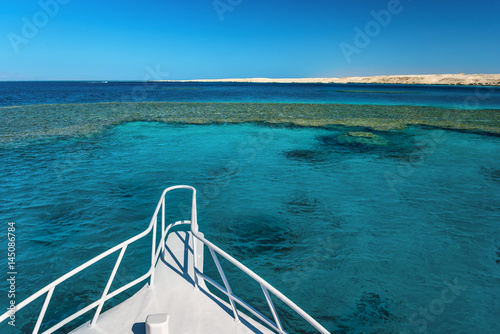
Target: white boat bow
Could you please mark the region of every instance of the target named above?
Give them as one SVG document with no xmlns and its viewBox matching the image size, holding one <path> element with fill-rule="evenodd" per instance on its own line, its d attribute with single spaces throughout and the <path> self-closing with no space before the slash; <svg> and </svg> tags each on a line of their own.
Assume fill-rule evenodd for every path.
<svg viewBox="0 0 500 334">
<path fill-rule="evenodd" d="M 145 231 L 103 253 L 59 278 L 17 305 L 16 312 L 45 295 L 45 299 L 32 333 L 37 334 L 43 328 L 43 333 L 49 334 L 54 332 L 83 315 L 94 310 L 93 318 L 77 328 L 70 333 L 79 334 L 104 333 L 108 334 L 141 333 L 153 334 L 182 333 L 282 333 L 295 332 L 294 328 L 285 328 L 271 298 L 274 295 L 321 333 L 329 333 L 325 328 L 270 284 L 228 254 L 206 239 L 198 230 L 196 202 L 196 190 L 190 186 L 181 185 L 168 188 L 164 190 L 149 226 Z M 82 271 L 108 256 L 119 252 L 118 258 L 100 298 L 49 328 L 44 328 L 44 317 L 50 303 L 54 289 L 69 278 Z M 138 240 L 147 237 L 152 237 L 151 265 L 147 273 L 120 288 L 110 291 L 114 279 L 128 246 Z M 273 319 L 268 318 L 234 294 L 219 261 L 220 255 L 258 283 L 267 302 Z M 165 194 L 175 189 L 187 189 L 192 191 L 191 220 L 165 225 Z M 148 283 L 132 296 L 123 302 L 101 314 L 104 303 L 128 289 L 146 280 L 150 279 Z M 203 272 L 205 246 L 211 255 L 224 284 L 219 284 Z M 227 296 L 227 301 L 218 297 L 208 289 L 206 281 Z M 181 225 L 189 225 L 190 229 L 186 231 L 171 230 Z M 5 322 L 11 314 L 9 310 L 0 317 L 0 322 Z M 156 240 L 157 228 L 160 228 L 161 237 L 158 244 Z"/>
</svg>

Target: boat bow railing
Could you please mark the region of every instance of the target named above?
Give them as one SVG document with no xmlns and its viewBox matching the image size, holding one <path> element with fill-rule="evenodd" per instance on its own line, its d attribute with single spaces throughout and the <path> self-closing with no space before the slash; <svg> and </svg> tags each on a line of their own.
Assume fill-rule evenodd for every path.
<svg viewBox="0 0 500 334">
<path fill-rule="evenodd" d="M 234 319 L 239 321 L 239 313 L 236 307 L 236 303 L 240 305 L 258 318 L 278 333 L 286 333 L 283 327 L 277 311 L 270 296 L 269 291 L 320 332 L 325 334 L 330 333 L 308 314 L 270 284 L 224 251 L 206 239 L 198 229 L 196 202 L 196 188 L 185 185 L 179 185 L 164 189 L 149 225 L 146 230 L 97 256 L 57 279 L 29 297 L 17 305 L 14 312 L 19 311 L 37 299 L 45 295 L 45 299 L 32 332 L 34 334 L 38 334 L 43 323 L 44 317 L 51 301 L 55 289 L 62 283 L 96 263 L 118 252 L 119 254 L 101 297 L 97 300 L 44 331 L 43 334 L 50 334 L 90 311 L 95 309 L 94 315 L 88 327 L 96 326 L 105 302 L 149 278 L 149 287 L 153 287 L 155 283 L 155 266 L 160 256 L 165 249 L 166 237 L 170 229 L 179 225 L 190 224 L 192 235 L 208 248 L 224 283 L 223 287 L 198 269 L 197 256 L 198 252 L 196 242 L 192 240 L 194 275 L 194 288 L 199 289 L 199 282 L 200 278 L 214 286 L 228 297 Z M 253 279 L 260 285 L 274 319 L 273 322 L 233 293 L 223 269 L 219 262 L 217 253 Z M 152 239 L 151 254 L 151 264 L 148 271 L 140 277 L 121 287 L 111 292 L 110 289 L 128 246 L 151 234 Z M 165 197 L 168 192 L 179 189 L 187 189 L 192 191 L 191 221 L 181 221 L 165 226 Z M 158 244 L 156 240 L 159 213 L 161 217 L 161 236 Z M 0 324 L 9 318 L 11 314 L 10 310 L 0 316 Z"/>
<path fill-rule="evenodd" d="M 322 334 L 330 334 L 327 330 L 312 317 L 265 280 L 221 249 L 206 239 L 198 233 L 193 233 L 195 237 L 208 247 L 214 261 L 225 286 L 223 287 L 211 278 L 196 269 L 196 262 L 195 267 L 196 277 L 194 281 L 195 287 L 198 287 L 198 276 L 208 282 L 226 295 L 229 299 L 234 318 L 237 322 L 239 319 L 238 311 L 236 307 L 235 302 L 239 304 L 273 329 L 279 333 L 287 333 L 284 329 L 280 320 L 278 313 L 270 296 L 269 292 L 272 293 Z M 260 285 L 274 319 L 274 321 L 269 319 L 262 314 L 233 293 L 230 287 L 229 283 L 216 254 L 219 254 L 239 269 L 249 276 Z"/>
<path fill-rule="evenodd" d="M 196 190 L 190 186 L 180 185 L 167 188 L 163 192 L 147 229 L 135 236 L 127 240 L 90 260 L 57 279 L 32 295 L 20 303 L 16 305 L 14 312 L 16 313 L 45 294 L 45 300 L 43 304 L 32 333 L 36 334 L 39 332 L 55 289 L 62 283 L 96 263 L 106 258 L 119 251 L 119 254 L 101 297 L 89 305 L 69 316 L 55 325 L 43 332 L 43 334 L 49 334 L 54 332 L 74 320 L 92 310 L 97 309 L 89 326 L 92 327 L 96 324 L 105 302 L 111 299 L 146 279 L 150 278 L 149 287 L 154 286 L 154 268 L 159 257 L 165 246 L 165 238 L 169 230 L 176 224 L 172 224 L 165 228 L 165 195 L 172 190 L 181 189 L 187 189 L 192 190 L 193 194 L 192 201 L 192 215 L 191 222 L 193 226 L 197 226 L 196 217 Z M 131 244 L 152 234 L 151 259 L 151 265 L 146 273 L 134 280 L 110 293 L 109 291 L 127 248 Z M 156 243 L 158 216 L 161 209 L 161 227 L 162 235 L 159 244 Z M 0 316 L 0 324 L 12 315 L 11 309 Z"/>
</svg>

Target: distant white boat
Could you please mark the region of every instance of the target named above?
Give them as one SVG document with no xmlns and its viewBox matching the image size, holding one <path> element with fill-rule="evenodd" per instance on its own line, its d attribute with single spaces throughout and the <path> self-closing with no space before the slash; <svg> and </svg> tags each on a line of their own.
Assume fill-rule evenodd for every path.
<svg viewBox="0 0 500 334">
<path fill-rule="evenodd" d="M 110 255 L 120 253 L 100 298 L 43 332 L 48 334 L 52 333 L 90 311 L 94 312 L 93 318 L 71 332 L 75 334 L 104 333 L 114 334 L 135 333 L 159 334 L 198 333 L 282 333 L 295 332 L 294 328 L 285 328 L 271 298 L 271 294 L 278 298 L 321 333 L 329 333 L 325 328 L 270 284 L 228 254 L 206 239 L 202 233 L 198 231 L 196 197 L 196 191 L 192 186 L 178 185 L 164 190 L 148 227 L 145 231 L 103 253 L 59 278 L 17 305 L 16 312 L 44 295 L 46 297 L 33 330 L 34 334 L 39 333 L 54 290 L 64 281 Z M 131 244 L 147 236 L 152 238 L 149 270 L 143 275 L 118 289 L 109 291 L 127 248 Z M 219 256 L 223 257 L 259 284 L 274 319 L 268 318 L 233 293 L 230 284 L 218 260 Z M 165 194 L 175 189 L 187 189 L 192 191 L 191 220 L 175 222 L 166 226 L 165 217 Z M 101 314 L 104 303 L 128 289 L 142 282 L 149 278 L 148 283 L 130 298 Z M 204 247 L 208 248 L 224 284 L 223 287 L 204 273 Z M 206 281 L 227 296 L 227 301 L 219 298 L 207 288 Z M 0 322 L 6 321 L 10 315 L 8 311 L 0 317 Z M 172 228 L 183 225 L 190 227 L 180 231 Z M 161 234 L 158 243 L 156 239 L 158 227 Z M 252 314 L 261 321 L 254 320 L 247 314 Z M 235 306 L 240 304 L 240 310 Z"/>
</svg>

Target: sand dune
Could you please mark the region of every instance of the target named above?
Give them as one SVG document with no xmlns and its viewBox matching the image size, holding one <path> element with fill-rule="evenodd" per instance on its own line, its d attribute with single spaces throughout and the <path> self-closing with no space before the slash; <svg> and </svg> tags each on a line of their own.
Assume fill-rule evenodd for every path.
<svg viewBox="0 0 500 334">
<path fill-rule="evenodd" d="M 430 75 L 392 75 L 382 76 L 360 77 L 326 78 L 286 78 L 282 79 L 262 78 L 244 78 L 222 79 L 179 80 L 163 80 L 161 81 L 190 82 L 243 82 L 266 83 L 371 83 L 394 84 L 412 84 L 435 85 L 477 85 L 500 86 L 500 74 L 432 74 Z"/>
</svg>

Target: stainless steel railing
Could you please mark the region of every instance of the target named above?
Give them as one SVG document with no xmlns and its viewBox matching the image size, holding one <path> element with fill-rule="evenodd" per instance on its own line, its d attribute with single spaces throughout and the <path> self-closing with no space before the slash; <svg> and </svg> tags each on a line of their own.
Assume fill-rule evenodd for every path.
<svg viewBox="0 0 500 334">
<path fill-rule="evenodd" d="M 238 312 L 234 302 L 239 304 L 273 329 L 279 333 L 286 333 L 282 326 L 279 316 L 268 292 L 271 292 L 278 298 L 299 315 L 315 328 L 322 334 L 329 334 L 329 332 L 313 318 L 275 288 L 251 270 L 199 234 L 193 232 L 194 236 L 209 248 L 210 252 L 225 286 L 223 287 L 211 278 L 195 269 L 196 274 L 225 294 L 229 299 L 235 320 L 239 320 Z M 274 322 L 270 320 L 245 302 L 240 298 L 233 294 L 228 281 L 216 254 L 219 254 L 258 283 L 260 285 L 274 319 Z M 195 287 L 198 285 L 197 280 L 195 280 Z"/>
<path fill-rule="evenodd" d="M 50 334 L 86 313 L 96 308 L 96 310 L 90 324 L 90 328 L 96 324 L 101 313 L 104 303 L 148 278 L 150 287 L 154 287 L 155 275 L 155 267 L 159 257 L 165 249 L 166 237 L 171 228 L 183 224 L 190 224 L 192 234 L 208 248 L 224 283 L 224 287 L 220 286 L 217 282 L 198 270 L 196 242 L 193 241 L 194 288 L 199 289 L 199 277 L 218 289 L 229 298 L 229 303 L 232 309 L 235 320 L 240 320 L 235 302 L 239 304 L 278 333 L 286 333 L 283 327 L 276 309 L 271 299 L 269 292 L 273 294 L 320 332 L 324 334 L 330 333 L 308 314 L 266 281 L 238 261 L 203 237 L 198 230 L 196 202 L 196 189 L 190 186 L 178 185 L 164 190 L 147 229 L 139 234 L 99 255 L 57 279 L 17 305 L 15 311 L 17 312 L 45 294 L 45 300 L 33 330 L 33 334 L 38 334 L 44 319 L 45 314 L 49 306 L 55 288 L 66 280 L 103 259 L 119 251 L 120 252 L 100 298 L 89 305 L 69 316 L 55 325 L 43 332 L 43 334 Z M 110 293 L 109 291 L 127 248 L 131 244 L 149 235 L 152 231 L 151 266 L 147 272 L 138 278 Z M 273 322 L 233 293 L 223 269 L 218 259 L 217 254 L 223 257 L 257 282 L 261 287 L 273 317 Z M 187 189 L 192 191 L 191 221 L 176 222 L 165 227 L 165 195 L 169 192 L 177 189 Z M 157 245 L 156 239 L 159 211 L 161 210 L 161 239 Z M 0 317 L 0 324 L 9 317 L 9 310 Z"/>
<path fill-rule="evenodd" d="M 101 298 L 66 318 L 50 328 L 43 332 L 43 334 L 50 334 L 84 314 L 96 308 L 96 311 L 90 324 L 91 328 L 97 322 L 104 303 L 146 279 L 150 278 L 149 286 L 154 286 L 154 268 L 159 257 L 165 246 L 165 237 L 168 233 L 168 231 L 174 224 L 169 225 L 165 230 L 165 195 L 170 191 L 178 189 L 189 189 L 193 191 L 192 214 L 191 224 L 197 227 L 196 214 L 196 191 L 193 187 L 181 185 L 170 187 L 164 190 L 147 229 L 139 234 L 97 256 L 62 276 L 38 291 L 17 305 L 16 304 L 15 313 L 19 311 L 45 294 L 45 300 L 42 307 L 33 330 L 34 334 L 38 333 L 43 322 L 44 317 L 49 305 L 54 291 L 56 287 L 71 277 L 77 274 L 101 260 L 119 251 L 120 253 L 102 294 Z M 126 250 L 129 245 L 149 235 L 152 231 L 151 265 L 148 271 L 143 275 L 109 294 L 109 291 Z M 161 224 L 162 238 L 157 246 L 156 239 L 158 220 L 157 218 L 161 208 Z M 11 315 L 9 310 L 0 317 L 0 323 L 6 320 Z"/>
</svg>

